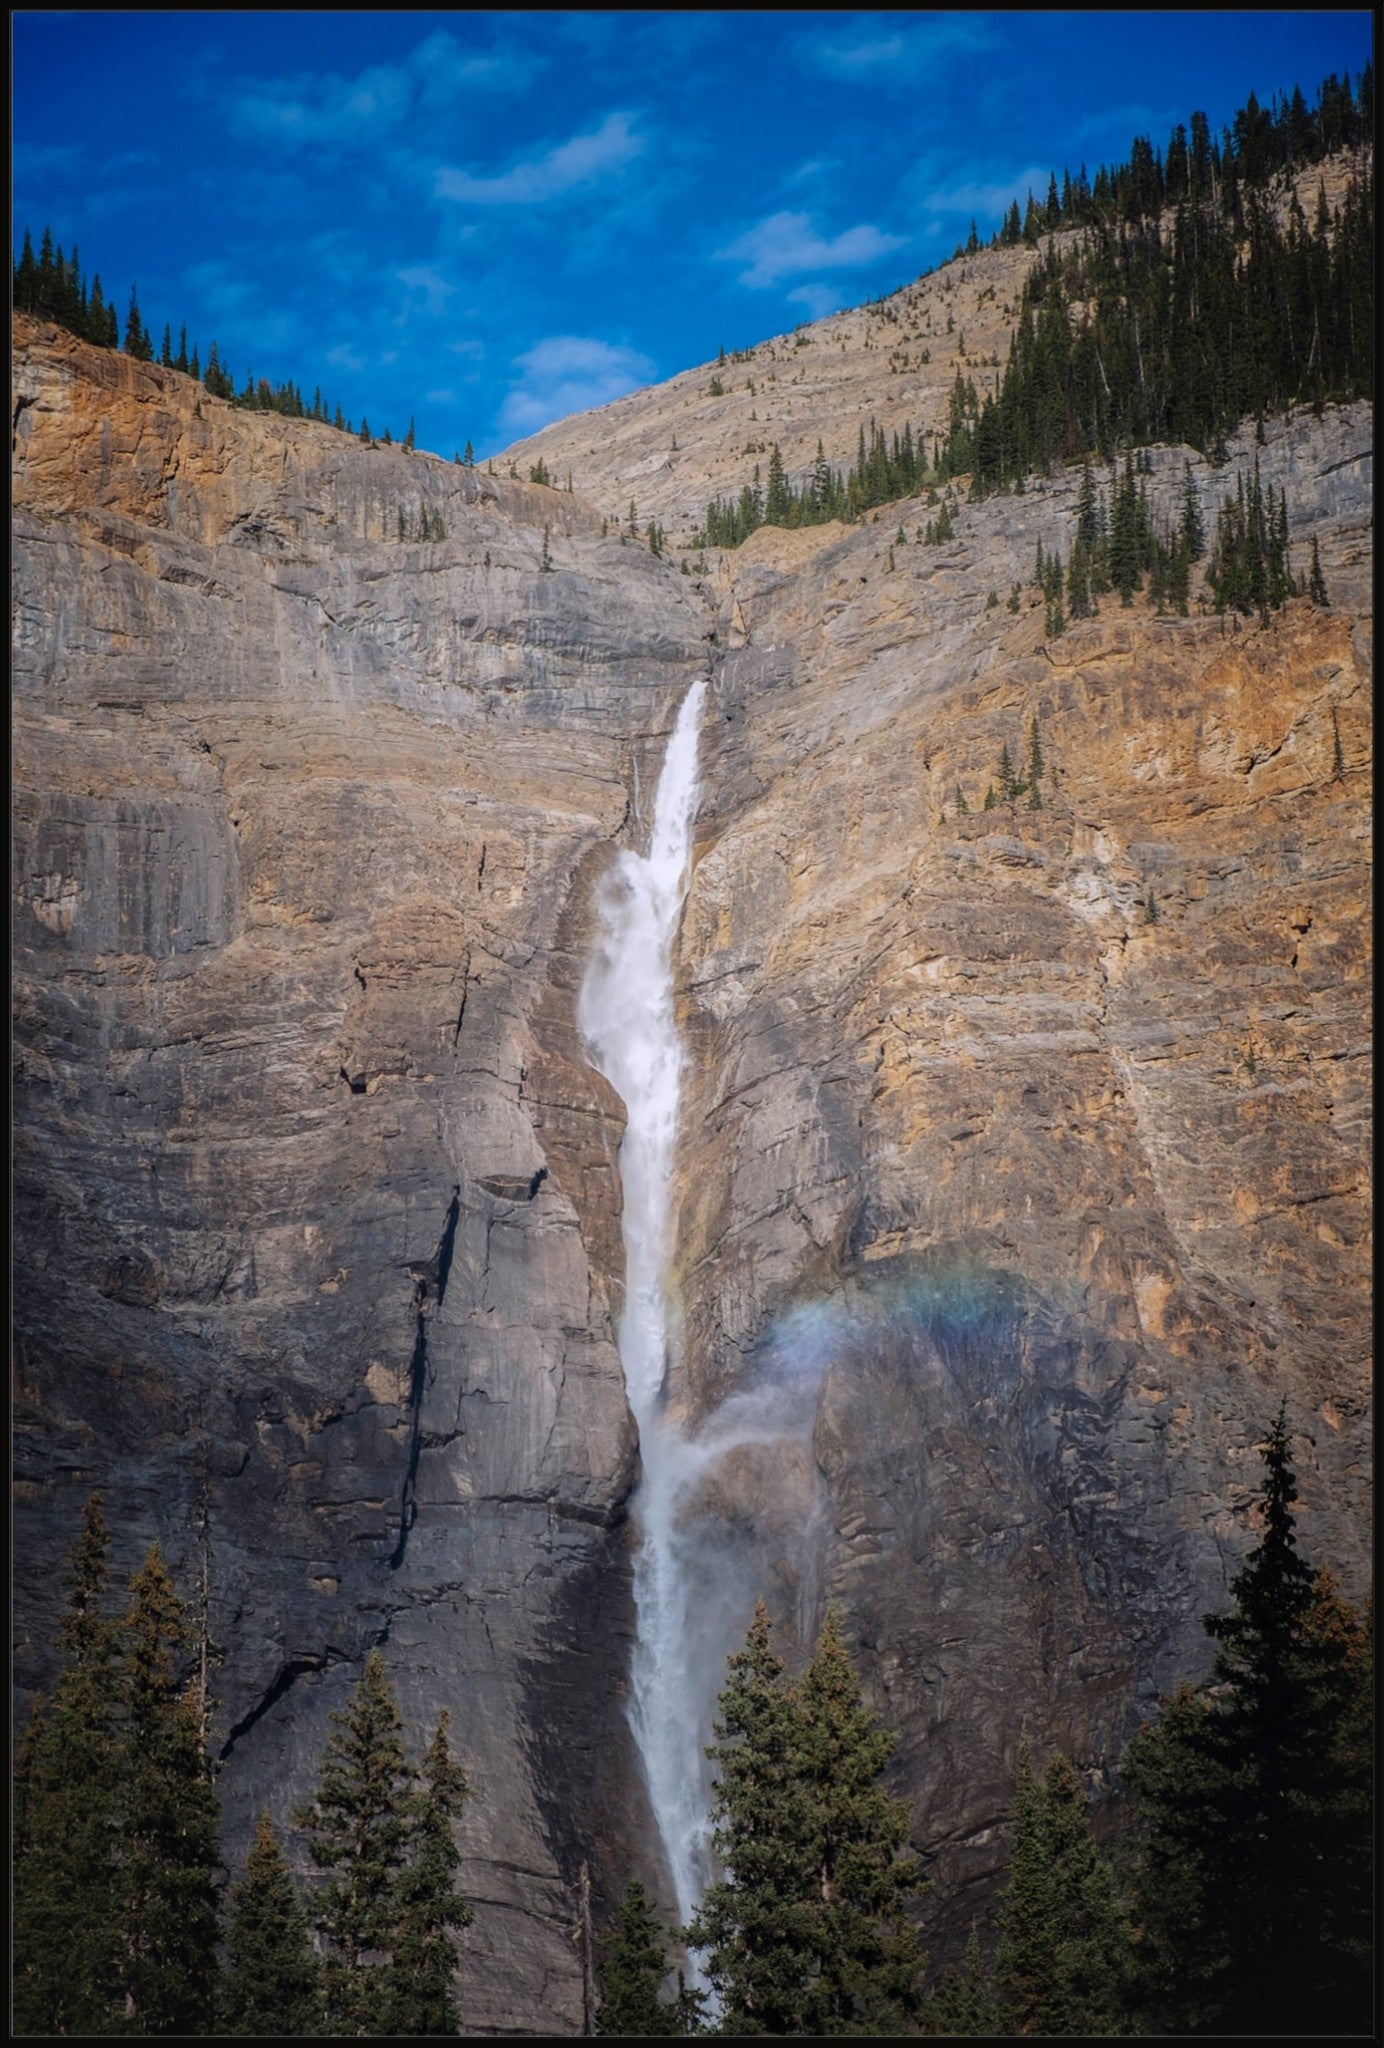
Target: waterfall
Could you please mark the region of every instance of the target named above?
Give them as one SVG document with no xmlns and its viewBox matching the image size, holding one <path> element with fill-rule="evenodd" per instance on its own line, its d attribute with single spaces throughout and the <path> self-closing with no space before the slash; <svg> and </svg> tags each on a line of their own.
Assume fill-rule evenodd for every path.
<svg viewBox="0 0 1384 2048">
<path fill-rule="evenodd" d="M 682 1921 L 692 1914 L 708 1874 L 707 1790 L 702 1750 L 706 1737 L 705 1674 L 679 1523 L 679 1505 L 702 1459 L 664 1409 L 670 1341 L 669 1274 L 672 1250 L 672 1186 L 683 1059 L 674 1016 L 672 948 L 688 882 L 691 827 L 696 807 L 698 722 L 706 685 L 698 682 L 684 699 L 666 749 L 654 801 L 648 853 L 621 852 L 598 896 L 599 939 L 579 999 L 579 1023 L 596 1064 L 624 1101 L 628 1120 L 620 1151 L 627 1299 L 617 1338 L 629 1400 L 641 1434 L 642 1480 L 633 1506 L 638 1544 L 634 1575 L 637 1634 L 632 1666 L 631 1720 Z"/>
</svg>

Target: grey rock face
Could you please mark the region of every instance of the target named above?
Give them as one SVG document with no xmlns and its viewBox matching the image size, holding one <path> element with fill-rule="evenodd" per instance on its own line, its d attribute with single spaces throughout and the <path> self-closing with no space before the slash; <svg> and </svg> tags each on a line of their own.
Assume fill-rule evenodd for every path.
<svg viewBox="0 0 1384 2048">
<path fill-rule="evenodd" d="M 210 1507 L 222 1795 L 233 1862 L 261 1804 L 286 1820 L 369 1645 L 381 1642 L 419 1738 L 446 1705 L 473 1782 L 462 1880 L 478 1908 L 459 1987 L 473 2032 L 579 2031 L 576 1876 L 589 1859 L 601 1914 L 632 1873 L 662 1883 L 624 1708 L 633 1617 L 627 1505 L 639 1464 L 611 1329 L 621 1301 L 619 1102 L 586 1060 L 574 1019 L 597 881 L 616 842 L 641 838 L 666 731 L 690 681 L 711 673 L 701 815 L 678 974 L 686 1050 L 675 1400 L 689 1417 L 783 1378 L 783 1435 L 730 1457 L 703 1492 L 709 1691 L 754 1591 L 768 1592 L 799 1649 L 837 1598 L 871 1696 L 901 1738 L 893 1770 L 939 1863 L 943 1951 L 998 1867 L 1019 1725 L 1068 1748 L 1099 1791 L 1158 1688 L 1206 1663 L 1198 1616 L 1217 1604 L 1249 1541 L 1258 1434 L 1281 1397 L 1299 1434 L 1304 1544 L 1360 1591 L 1368 1553 L 1367 1190 L 1368 409 L 1267 429 L 1264 481 L 1287 480 L 1298 566 L 1316 536 L 1335 608 L 1293 606 L 1264 634 L 1113 607 L 1047 645 L 1039 611 L 987 606 L 1068 532 L 1076 480 L 960 512 L 951 547 L 891 546 L 926 510 L 891 508 L 886 525 L 761 534 L 699 581 L 612 537 L 584 500 L 230 410 L 178 377 L 20 325 L 15 726 L 17 1669 L 22 1705 L 50 1675 L 63 1555 L 86 1493 L 103 1488 L 123 1573 L 155 1535 L 191 1586 L 200 1500 Z M 981 807 L 1003 742 L 1020 762 L 1036 715 L 1048 764 L 1041 810 Z M 1183 450 L 1164 453 L 1151 494 L 1181 491 Z M 444 541 L 404 540 L 425 509 L 442 513 Z"/>
</svg>

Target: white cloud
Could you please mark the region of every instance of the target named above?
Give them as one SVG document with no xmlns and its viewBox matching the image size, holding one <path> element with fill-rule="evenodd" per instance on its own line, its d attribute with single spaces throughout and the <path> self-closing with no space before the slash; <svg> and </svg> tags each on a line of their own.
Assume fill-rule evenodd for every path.
<svg viewBox="0 0 1384 2048">
<path fill-rule="evenodd" d="M 807 213 L 780 212 L 766 218 L 718 253 L 722 259 L 747 263 L 740 282 L 757 287 L 769 286 L 786 277 L 812 271 L 863 267 L 903 245 L 906 238 L 884 232 L 869 224 L 855 226 L 828 240 L 816 232 Z"/>
<path fill-rule="evenodd" d="M 633 131 L 631 114 L 619 111 L 610 113 L 594 132 L 575 136 L 537 156 L 521 160 L 507 171 L 487 178 L 445 166 L 437 173 L 435 189 L 439 197 L 474 205 L 525 205 L 547 200 L 629 163 L 645 149 L 644 139 Z"/>
<path fill-rule="evenodd" d="M 514 90 L 526 84 L 543 60 L 499 43 L 486 49 L 467 49 L 445 30 L 438 30 L 396 63 L 369 67 L 352 79 L 333 73 L 303 74 L 281 79 L 239 80 L 228 106 L 234 128 L 288 147 L 329 144 L 366 146 L 401 126 L 419 102 L 429 108 L 450 102 L 463 92 Z"/>
<path fill-rule="evenodd" d="M 806 35 L 797 43 L 797 54 L 802 64 L 845 82 L 889 86 L 913 86 L 949 61 L 990 47 L 997 38 L 981 15 L 939 16 L 902 26 L 896 16 L 861 15 L 848 28 Z"/>
<path fill-rule="evenodd" d="M 238 129 L 289 147 L 328 143 L 371 142 L 400 123 L 408 111 L 414 84 L 405 68 L 378 65 L 349 80 L 335 74 L 284 81 L 266 81 L 242 87 L 231 105 L 232 122 Z"/>
<path fill-rule="evenodd" d="M 822 282 L 810 282 L 794 289 L 787 294 L 789 302 L 804 306 L 811 320 L 820 320 L 839 310 L 845 302 L 843 293 L 836 287 Z"/>
<path fill-rule="evenodd" d="M 454 295 L 457 287 L 445 279 L 439 272 L 426 266 L 416 265 L 397 270 L 396 277 L 413 294 L 421 294 L 427 314 L 437 314 L 444 311 L 448 300 Z"/>
<path fill-rule="evenodd" d="M 973 215 L 978 224 L 1007 212 L 1012 203 L 1017 200 L 1022 216 L 1030 190 L 1040 203 L 1046 202 L 1050 173 L 1049 167 L 1030 166 L 1004 178 L 965 181 L 946 187 L 926 188 L 920 192 L 919 203 L 924 211 L 936 215 Z"/>
<path fill-rule="evenodd" d="M 430 105 L 453 98 L 461 92 L 520 90 L 526 85 L 547 60 L 531 50 L 521 51 L 502 43 L 485 50 L 464 49 L 446 30 L 439 30 L 417 47 L 409 61 L 421 80 L 422 96 Z"/>
<path fill-rule="evenodd" d="M 501 406 L 500 425 L 515 436 L 525 436 L 558 419 L 608 403 L 647 382 L 654 376 L 655 364 L 632 348 L 589 337 L 561 335 L 544 338 L 514 361 L 520 375 Z"/>
</svg>

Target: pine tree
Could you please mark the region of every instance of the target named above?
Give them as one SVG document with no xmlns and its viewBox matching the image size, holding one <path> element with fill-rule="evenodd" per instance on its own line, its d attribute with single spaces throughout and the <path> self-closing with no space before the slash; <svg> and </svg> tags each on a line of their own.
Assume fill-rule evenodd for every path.
<svg viewBox="0 0 1384 2048">
<path fill-rule="evenodd" d="M 196 1693 L 180 1683 L 175 1659 L 190 1641 L 181 1607 L 157 1544 L 132 1579 L 125 1621 L 120 1693 L 123 1719 L 120 1747 L 122 1794 L 119 1864 L 122 1961 L 119 1977 L 133 2031 L 155 2034 L 195 2034 L 205 2030 L 211 2014 L 215 1984 L 217 1845 L 217 1803 L 203 1751 Z"/>
<path fill-rule="evenodd" d="M 408 428 L 402 444 L 403 452 L 413 452 L 415 448 L 415 424 L 414 419 L 411 415 Z"/>
<path fill-rule="evenodd" d="M 1327 1590 L 1298 1553 L 1292 1509 L 1297 1496 L 1282 1408 L 1262 1449 L 1261 1537 L 1232 1583 L 1232 1608 L 1204 1622 L 1217 1645 L 1212 1686 L 1182 1689 L 1127 1750 L 1121 1773 L 1142 1802 L 1148 1827 L 1135 1887 L 1139 2010 L 1155 2030 L 1322 2034 L 1369 2031 L 1371 1938 L 1370 1761 L 1359 1739 L 1361 1685 L 1368 1672 L 1368 1641 L 1359 1619 Z"/>
<path fill-rule="evenodd" d="M 119 1830 L 120 1769 L 116 1732 L 116 1633 L 101 1611 L 108 1587 L 107 1536 L 98 1493 L 86 1505 L 82 1534 L 72 1547 L 73 1580 L 61 1637 L 66 1662 L 48 1707 L 37 1710 L 20 1755 L 15 1801 L 13 1904 L 14 2019 L 19 2034 L 101 2034 L 114 2031 L 122 2013 L 117 1987 L 120 1941 L 115 1853 Z"/>
<path fill-rule="evenodd" d="M 220 2030 L 231 2035 L 271 2039 L 277 2036 L 307 2036 L 321 2031 L 322 2003 L 319 1966 L 310 1946 L 307 1919 L 282 1856 L 268 1812 L 258 1822 L 241 1882 L 230 1889 L 226 1962 L 218 1993 Z"/>
<path fill-rule="evenodd" d="M 22 251 L 15 268 L 13 282 L 13 299 L 16 312 L 32 313 L 36 310 L 38 287 L 38 265 L 33 251 L 30 233 L 26 226 L 23 240 Z"/>
<path fill-rule="evenodd" d="M 983 1963 L 977 1929 L 973 1921 L 962 1968 L 945 1973 L 929 1996 L 926 2012 L 928 2032 L 938 2036 L 985 2039 L 1001 2037 L 1006 2032 L 1008 2014 Z"/>
<path fill-rule="evenodd" d="M 466 1772 L 452 1759 L 449 1743 L 449 1715 L 444 1709 L 424 1759 L 410 1804 L 407 1860 L 397 1882 L 395 1931 L 383 2031 L 406 2037 L 457 2033 L 459 2024 L 454 1988 L 457 1962 L 453 1934 L 471 1924 L 471 1909 L 454 1887 L 460 1858 L 454 1831 L 469 1791 Z"/>
<path fill-rule="evenodd" d="M 997 769 L 998 794 L 1003 801 L 1011 801 L 1016 793 L 1016 780 L 1007 741 L 1002 743 Z"/>
<path fill-rule="evenodd" d="M 132 287 L 124 334 L 123 351 L 137 359 L 147 360 L 146 338 L 138 304 L 137 289 Z"/>
<path fill-rule="evenodd" d="M 908 1809 L 877 1783 L 893 1745 L 863 1705 L 835 1616 L 829 1615 L 811 1665 L 798 1686 L 789 1685 L 773 1647 L 767 1610 L 759 1603 L 744 1651 L 732 1658 L 711 1754 L 718 1764 L 715 1841 L 725 1874 L 709 1888 L 687 1934 L 693 1946 L 707 1951 L 707 1972 L 723 2004 L 722 2030 L 764 2034 L 896 2031 L 918 2012 L 922 1956 L 905 1908 L 922 1889 L 918 1860 L 906 1847 Z"/>
<path fill-rule="evenodd" d="M 614 1929 L 599 1944 L 600 2006 L 596 2028 L 599 2034 L 627 2038 L 671 2036 L 683 2032 L 677 2006 L 658 1997 L 670 1969 L 661 1927 L 640 1883 L 632 1880 L 625 1893 Z"/>
<path fill-rule="evenodd" d="M 1320 563 L 1317 539 L 1314 535 L 1312 543 L 1311 564 L 1308 587 L 1308 594 L 1313 605 L 1321 609 L 1329 608 L 1329 599 Z"/>
<path fill-rule="evenodd" d="M 723 2030 L 776 2035 L 802 2031 L 805 1984 L 814 1963 L 812 1821 L 804 1778 L 799 1721 L 772 1638 L 767 1608 L 758 1603 L 744 1649 L 732 1656 L 708 1755 L 720 1766 L 715 1797 L 714 1843 L 724 1874 L 709 1886 L 687 1931 L 690 1944 L 707 1953 L 706 1972 L 721 2002 Z"/>
<path fill-rule="evenodd" d="M 773 444 L 770 453 L 763 517 L 765 523 L 782 526 L 789 524 L 793 509 L 793 501 L 787 482 L 779 445 Z"/>
<path fill-rule="evenodd" d="M 1079 1781 L 1069 1761 L 1059 1753 L 1052 1758 L 1041 1782 L 1035 1776 L 1026 1739 L 1021 1743 L 1016 1776 L 1013 1846 L 1002 1914 L 995 1976 L 1015 2031 L 1021 2034 L 1108 2036 L 1122 2032 L 1122 1992 L 1127 1936 L 1112 1874 L 1093 1842 Z"/>
<path fill-rule="evenodd" d="M 920 2007 L 919 1979 L 924 1960 L 906 1908 L 922 1892 L 921 1859 L 906 1846 L 911 1818 L 908 1806 L 878 1782 L 896 1744 L 864 1705 L 835 1611 L 830 1610 L 810 1666 L 796 1691 L 802 1722 L 816 1880 L 817 1958 L 805 2010 L 808 2033 L 898 2033 L 916 2020 Z"/>
<path fill-rule="evenodd" d="M 350 2037 L 383 2032 L 389 1992 L 388 1964 L 398 1923 L 399 1883 L 409 1835 L 409 1801 L 414 1775 L 406 1762 L 397 1704 L 379 1651 L 371 1650 L 346 1708 L 331 1715 L 332 1728 L 321 1763 L 317 1791 L 294 1815 L 318 1867 L 331 1874 L 314 1897 L 314 1921 L 326 1947 L 322 1972 L 329 2029 Z"/>
</svg>

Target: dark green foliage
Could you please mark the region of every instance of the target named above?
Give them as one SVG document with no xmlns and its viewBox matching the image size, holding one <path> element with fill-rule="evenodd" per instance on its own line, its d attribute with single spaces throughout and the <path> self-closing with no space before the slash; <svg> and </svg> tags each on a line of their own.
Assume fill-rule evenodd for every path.
<svg viewBox="0 0 1384 2048">
<path fill-rule="evenodd" d="M 1213 1685 L 1182 1690 L 1127 1750 L 1121 1771 L 1144 1809 L 1146 1837 L 1134 1887 L 1139 1931 L 1136 2000 L 1139 2017 L 1154 2030 L 1320 2035 L 1369 2031 L 1372 1940 L 1371 1750 L 1365 1736 L 1371 1691 L 1369 1630 L 1297 1553 L 1293 1507 L 1296 1495 L 1285 1420 L 1281 1409 L 1263 1449 L 1262 1536 L 1232 1583 L 1233 1606 L 1205 1622 L 1217 1645 Z"/>
<path fill-rule="evenodd" d="M 1249 488 L 1242 472 L 1237 478 L 1236 498 L 1225 497 L 1218 519 L 1216 536 L 1206 573 L 1218 613 L 1229 609 L 1247 615 L 1257 614 L 1267 624 L 1269 610 L 1281 607 L 1293 591 L 1287 563 L 1287 503 L 1281 491 L 1277 503 L 1262 490 L 1257 459 Z"/>
<path fill-rule="evenodd" d="M 142 323 L 136 289 L 132 288 L 123 341 L 123 351 L 139 360 L 151 361 L 153 353 L 147 330 Z"/>
<path fill-rule="evenodd" d="M 323 1971 L 328 2027 L 349 2037 L 384 2032 L 390 1986 L 386 1960 L 392 1951 L 398 1918 L 399 1880 L 406 1856 L 414 1774 L 406 1762 L 399 1713 L 381 1655 L 372 1650 L 346 1709 L 332 1714 L 333 1731 L 324 1751 L 316 1794 L 294 1815 L 318 1867 L 331 1874 L 313 1897 L 313 1919 L 325 1946 Z"/>
<path fill-rule="evenodd" d="M 159 1547 L 153 1546 L 131 1583 L 121 1674 L 121 1802 L 119 1852 L 122 1936 L 121 1982 L 132 2031 L 156 2035 L 201 2032 L 210 2016 L 215 1976 L 217 1847 L 217 1803 L 203 1749 L 197 1697 L 179 1683 L 176 1659 L 191 1640 Z"/>
<path fill-rule="evenodd" d="M 15 1898 L 16 2014 L 26 2032 L 196 2034 L 210 2021 L 215 1969 L 216 1802 L 202 1750 L 197 1702 L 179 1683 L 175 1656 L 187 1643 L 180 1607 L 156 1546 L 130 1584 L 129 1606 L 119 1633 L 100 1613 L 107 1580 L 99 1500 L 93 1496 L 74 1556 L 74 1585 L 62 1642 L 69 1658 L 50 1707 L 25 1746 L 17 1790 Z"/>
<path fill-rule="evenodd" d="M 922 1957 L 905 1909 L 923 1888 L 919 1860 L 907 1847 L 908 1808 L 877 1784 L 894 1744 L 864 1707 L 834 1614 L 829 1616 L 812 1663 L 797 1686 L 788 1683 L 772 1642 L 768 1614 L 760 1603 L 744 1650 L 732 1658 L 711 1754 L 721 1767 L 716 1794 L 716 1844 L 725 1874 L 709 1887 L 688 1934 L 692 1945 L 707 1952 L 707 1972 L 723 2003 L 722 2031 L 764 2034 L 896 2032 L 917 2014 Z"/>
<path fill-rule="evenodd" d="M 230 1889 L 225 1964 L 218 1993 L 219 2031 L 234 2036 L 270 2039 L 278 2035 L 305 2036 L 321 2032 L 323 2014 L 319 1966 L 310 1946 L 307 1922 L 267 1812 L 260 1817 L 241 1882 Z"/>
<path fill-rule="evenodd" d="M 83 1531 L 72 1550 L 73 1581 L 62 1636 L 66 1664 L 47 1709 L 37 1709 L 20 1755 L 15 1795 L 13 1905 L 15 2026 L 19 2034 L 79 2034 L 113 2032 L 119 2009 L 117 1986 L 120 1945 L 116 1851 L 120 1774 L 116 1729 L 116 1633 L 100 1611 L 107 1590 L 106 1537 L 99 1494 L 86 1507 Z"/>
<path fill-rule="evenodd" d="M 746 485 L 739 496 L 711 501 L 697 545 L 735 547 L 762 523 L 798 528 L 834 520 L 849 521 L 876 507 L 915 494 L 929 474 L 921 434 L 916 439 L 911 425 L 890 437 L 872 420 L 868 441 L 862 428 L 859 436 L 856 462 L 843 476 L 829 464 L 819 443 L 813 468 L 799 488 L 788 481 L 777 444 L 772 448 L 765 490 Z M 934 537 L 951 538 L 949 508 L 947 531 Z"/>
<path fill-rule="evenodd" d="M 1029 739 L 1028 782 L 1031 809 L 1041 809 L 1040 781 L 1045 768 L 1045 760 L 1042 751 L 1037 714 L 1031 718 Z"/>
<path fill-rule="evenodd" d="M 1308 585 L 1308 594 L 1313 605 L 1322 609 L 1329 608 L 1329 599 L 1320 563 L 1318 544 L 1315 535 L 1312 544 L 1311 564 Z"/>
<path fill-rule="evenodd" d="M 632 1881 L 625 1892 L 614 1929 L 599 1944 L 600 2006 L 597 2023 L 598 2034 L 627 2038 L 670 2036 L 686 2031 L 676 2003 L 661 2001 L 659 1995 L 670 1968 L 660 1925 L 640 1883 Z"/>
<path fill-rule="evenodd" d="M 474 467 L 475 459 L 473 445 L 469 438 L 466 443 L 462 458 L 463 466 Z"/>
<path fill-rule="evenodd" d="M 459 1859 L 455 1836 L 456 1824 L 469 1792 L 465 1771 L 451 1758 L 448 1715 L 444 1709 L 425 1755 L 408 1812 L 408 1859 L 396 1883 L 395 1922 L 383 2031 L 405 2037 L 456 2033 L 459 2024 L 454 1988 L 457 1959 L 453 1935 L 471 1924 L 471 1908 L 454 1888 Z"/>
<path fill-rule="evenodd" d="M 1067 187 L 1058 202 L 1061 225 L 1084 230 L 1060 255 L 1052 244 L 1029 278 L 1009 360 L 997 394 L 955 405 L 942 461 L 948 474 L 972 473 L 974 494 L 1001 489 L 1089 450 L 1109 460 L 1121 445 L 1183 441 L 1212 452 L 1238 420 L 1286 411 L 1293 404 L 1368 395 L 1373 383 L 1373 171 L 1362 173 L 1334 217 L 1322 206 L 1312 231 L 1294 208 L 1280 223 L 1267 186 L 1289 160 L 1299 166 L 1342 146 L 1327 136 L 1365 139 L 1373 84 L 1362 77 L 1358 97 L 1333 78 L 1322 86 L 1316 109 L 1294 118 L 1287 101 L 1268 112 L 1249 101 L 1221 146 L 1211 143 L 1204 115 L 1192 115 L 1192 140 L 1176 128 L 1163 166 L 1145 138 L 1136 139 L 1127 164 Z M 1039 225 L 1051 226 L 1051 189 L 1045 220 L 1031 197 L 1023 237 L 1037 245 Z M 1021 239 L 1015 206 L 998 238 L 1003 245 Z"/>
<path fill-rule="evenodd" d="M 1004 2036 L 1007 2030 L 1008 2014 L 982 1961 L 978 1932 L 973 1922 L 962 1967 L 944 1974 L 929 1996 L 926 2008 L 926 2030 L 936 2036 L 986 2039 Z"/>
<path fill-rule="evenodd" d="M 1342 779 L 1344 774 L 1344 759 L 1337 710 L 1333 705 L 1331 716 L 1332 720 L 1333 744 L 1332 777 L 1333 781 Z"/>
<path fill-rule="evenodd" d="M 1052 1758 L 1040 1783 L 1035 1777 L 1025 1741 L 1019 1753 L 1010 1872 L 1001 1915 L 995 1979 L 1014 2032 L 1022 2034 L 1108 2036 L 1122 2032 L 1122 1996 L 1129 1936 L 1112 1875 L 1092 1838 L 1080 1782 L 1070 1762 L 1059 1753 Z"/>
<path fill-rule="evenodd" d="M 813 1889 L 811 1810 L 803 1777 L 797 1711 L 772 1642 L 768 1610 L 759 1603 L 744 1649 L 731 1657 L 710 1755 L 719 1767 L 715 1804 L 715 1845 L 725 1874 L 708 1888 L 688 1931 L 692 1945 L 707 1952 L 707 1972 L 722 2001 L 724 2030 L 782 2034 L 801 2030 L 804 1987 L 815 1959 L 811 1940 Z"/>
<path fill-rule="evenodd" d="M 54 249 L 50 232 L 45 228 L 40 256 L 35 259 L 28 229 L 14 271 L 14 303 L 17 310 L 54 321 L 87 341 L 113 349 L 119 347 L 137 360 L 154 360 L 152 337 L 140 314 L 136 290 L 132 290 L 122 341 L 114 306 L 105 299 L 99 276 L 93 277 L 89 294 L 82 277 L 75 248 L 67 259 L 60 246 Z M 310 407 L 305 407 L 299 387 L 290 381 L 276 385 L 248 374 L 239 396 L 212 343 L 205 384 L 209 394 L 252 409 L 273 411 L 295 418 L 311 418 L 347 430 L 338 406 L 334 422 L 319 388 Z M 181 326 L 177 354 L 172 349 L 171 326 L 166 323 L 158 360 L 162 366 L 201 379 L 198 351 L 188 349 L 186 325 Z"/>
<path fill-rule="evenodd" d="M 812 1662 L 797 1689 L 812 1820 L 812 1847 L 817 1879 L 818 1965 L 806 2008 L 808 2033 L 895 2033 L 916 2017 L 920 2006 L 918 1981 L 924 1958 L 905 1908 L 924 1889 L 921 1860 L 907 1845 L 911 1815 L 906 1802 L 888 1793 L 878 1781 L 896 1745 L 864 1705 L 834 1610 L 829 1613 Z"/>
</svg>

